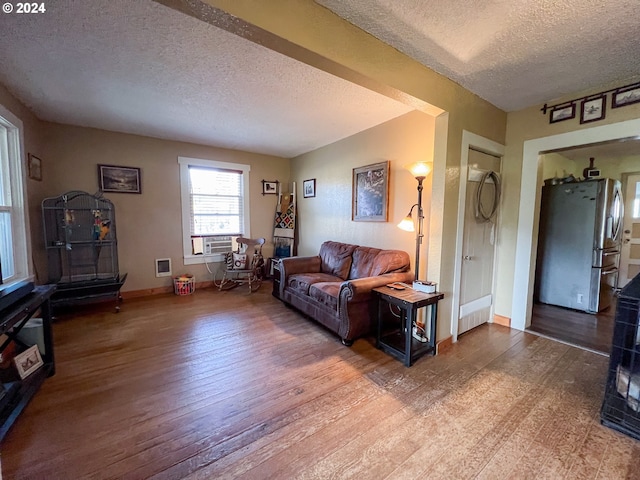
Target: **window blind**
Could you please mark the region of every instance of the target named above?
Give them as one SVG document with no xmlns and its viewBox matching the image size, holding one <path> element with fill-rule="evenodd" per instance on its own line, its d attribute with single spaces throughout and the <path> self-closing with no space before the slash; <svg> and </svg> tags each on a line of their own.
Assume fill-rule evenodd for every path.
<svg viewBox="0 0 640 480">
<path fill-rule="evenodd" d="M 220 169 L 197 166 L 189 166 L 190 210 L 191 215 L 190 226 L 192 236 L 242 235 L 244 222 L 243 175 L 242 171 Z"/>
</svg>

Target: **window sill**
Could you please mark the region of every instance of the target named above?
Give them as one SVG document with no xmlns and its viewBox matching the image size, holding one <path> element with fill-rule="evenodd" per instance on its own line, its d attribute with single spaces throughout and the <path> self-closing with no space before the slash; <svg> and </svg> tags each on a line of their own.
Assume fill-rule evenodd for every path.
<svg viewBox="0 0 640 480">
<path fill-rule="evenodd" d="M 191 265 L 208 263 L 223 262 L 224 260 L 224 254 L 215 254 L 213 255 L 190 255 L 184 257 L 184 265 Z"/>
</svg>

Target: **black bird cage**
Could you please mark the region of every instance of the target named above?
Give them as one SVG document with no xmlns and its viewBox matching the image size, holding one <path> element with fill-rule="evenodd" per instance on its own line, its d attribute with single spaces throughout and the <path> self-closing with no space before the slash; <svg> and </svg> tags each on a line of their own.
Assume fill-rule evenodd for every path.
<svg viewBox="0 0 640 480">
<path fill-rule="evenodd" d="M 42 204 L 44 232 L 48 263 L 48 282 L 57 284 L 58 288 L 52 299 L 52 303 L 74 303 L 111 295 L 116 296 L 120 299 L 119 291 L 127 276 L 120 276 L 118 261 L 116 222 L 113 203 L 100 195 L 94 195 L 80 191 L 71 191 L 59 196 L 45 199 Z"/>
<path fill-rule="evenodd" d="M 640 302 L 640 274 L 629 282 L 621 291 L 618 297 L 617 303 L 610 361 L 603 403 L 601 410 L 601 420 L 602 424 L 640 440 L 640 330 L 639 326 Z"/>
</svg>

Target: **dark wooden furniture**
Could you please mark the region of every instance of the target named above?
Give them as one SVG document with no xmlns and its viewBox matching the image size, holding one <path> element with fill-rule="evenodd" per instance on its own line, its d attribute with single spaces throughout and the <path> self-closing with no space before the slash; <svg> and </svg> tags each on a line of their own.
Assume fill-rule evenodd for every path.
<svg viewBox="0 0 640 480">
<path fill-rule="evenodd" d="M 279 290 L 280 290 L 280 259 L 270 258 L 270 270 L 272 270 L 272 280 L 273 284 L 272 291 L 272 295 L 280 300 Z"/>
<path fill-rule="evenodd" d="M 51 327 L 51 314 L 50 299 L 56 288 L 54 284 L 35 287 L 33 291 L 9 307 L 0 312 L 0 334 L 8 337 L 0 346 L 0 353 L 4 351 L 12 341 L 23 347 L 29 347 L 21 343 L 16 337 L 20 331 L 31 317 L 39 310 L 42 317 L 42 323 L 45 351 L 42 357 L 44 365 L 24 379 L 20 379 L 13 367 L 2 372 L 2 382 L 4 386 L 5 394 L 0 400 L 0 442 L 2 441 L 10 428 L 47 377 L 55 374 L 54 352 Z"/>
<path fill-rule="evenodd" d="M 437 302 L 445 296 L 441 293 L 424 293 L 408 288 L 404 290 L 395 290 L 386 286 L 372 289 L 377 299 L 377 324 L 376 347 L 404 362 L 405 366 L 410 367 L 415 360 L 428 353 L 435 354 L 435 342 L 437 323 Z M 427 342 L 422 342 L 414 338 L 412 334 L 412 327 L 416 320 L 418 309 L 431 305 L 430 320 L 430 334 Z M 400 314 L 400 321 L 395 328 L 387 330 L 383 324 L 384 310 L 387 304 L 398 307 Z"/>
</svg>

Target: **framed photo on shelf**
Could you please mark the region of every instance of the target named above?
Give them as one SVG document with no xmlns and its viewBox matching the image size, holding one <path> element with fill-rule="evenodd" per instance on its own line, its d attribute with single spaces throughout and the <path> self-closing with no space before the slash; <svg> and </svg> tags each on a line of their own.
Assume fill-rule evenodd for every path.
<svg viewBox="0 0 640 480">
<path fill-rule="evenodd" d="M 601 120 L 605 118 L 606 100 L 606 95 L 601 95 L 595 98 L 588 98 L 582 101 L 581 107 L 580 124 Z"/>
<path fill-rule="evenodd" d="M 389 161 L 373 164 L 353 169 L 352 204 L 352 221 L 367 221 L 384 222 L 388 221 L 388 202 L 389 180 Z"/>
<path fill-rule="evenodd" d="M 278 181 L 270 181 L 262 180 L 263 187 L 262 190 L 262 194 L 265 195 L 276 195 L 278 192 Z"/>
<path fill-rule="evenodd" d="M 141 168 L 107 165 L 98 165 L 99 190 L 103 192 L 126 193 L 130 193 L 141 194 Z"/>
<path fill-rule="evenodd" d="M 33 345 L 20 354 L 14 357 L 14 362 L 18 373 L 21 379 L 24 379 L 34 372 L 44 364 L 37 345 Z"/>
<path fill-rule="evenodd" d="M 640 102 L 640 83 L 632 86 L 628 87 L 621 88 L 613 92 L 612 97 L 612 108 L 616 108 Z"/>
<path fill-rule="evenodd" d="M 29 178 L 38 181 L 42 181 L 42 160 L 34 155 L 28 153 L 28 172 Z"/>
<path fill-rule="evenodd" d="M 303 198 L 308 198 L 317 196 L 316 195 L 315 191 L 316 189 L 316 179 L 311 179 L 307 180 L 303 180 Z"/>
<path fill-rule="evenodd" d="M 554 123 L 575 118 L 576 112 L 576 105 L 572 102 L 571 104 L 553 107 L 550 112 L 550 123 Z"/>
</svg>

